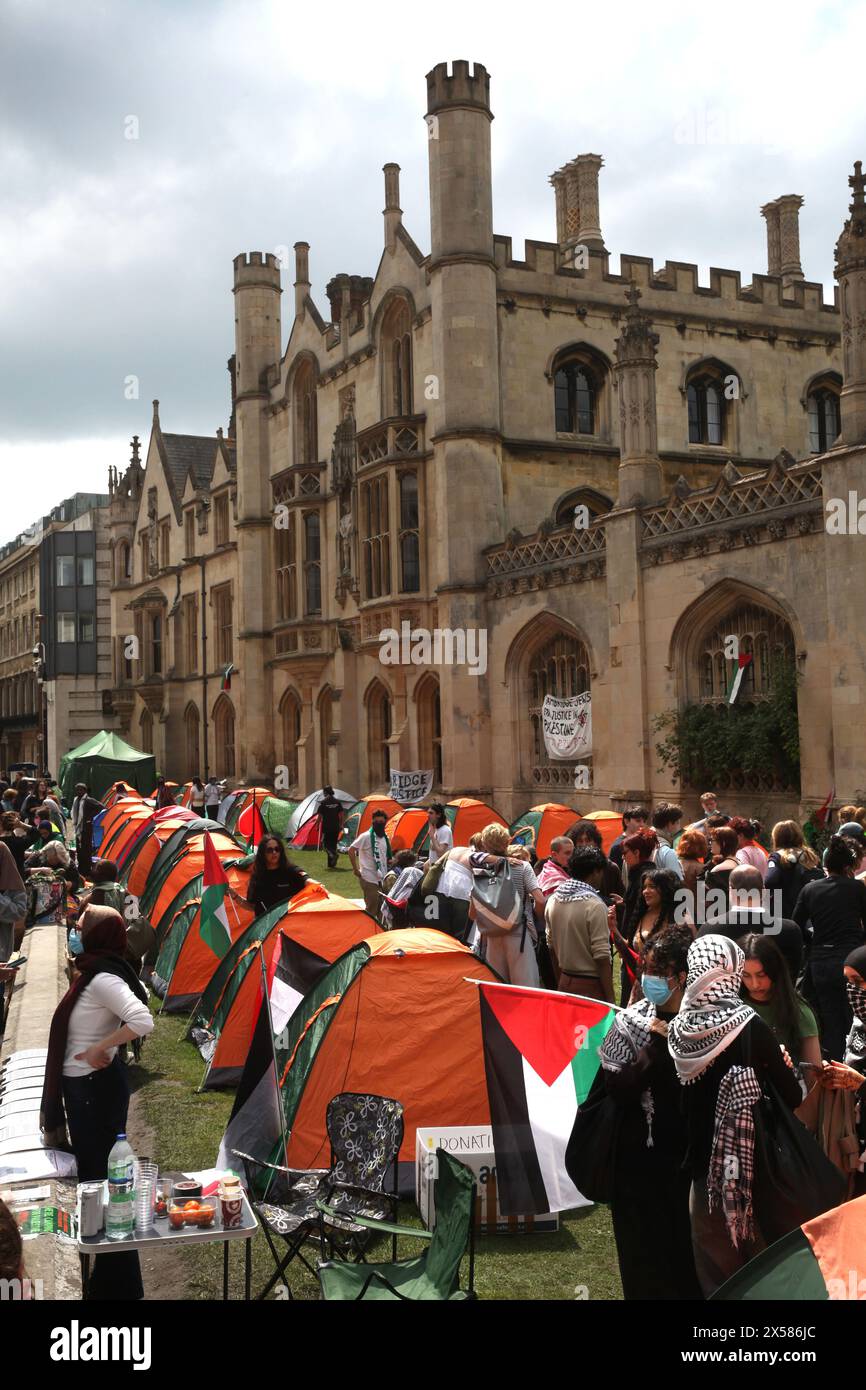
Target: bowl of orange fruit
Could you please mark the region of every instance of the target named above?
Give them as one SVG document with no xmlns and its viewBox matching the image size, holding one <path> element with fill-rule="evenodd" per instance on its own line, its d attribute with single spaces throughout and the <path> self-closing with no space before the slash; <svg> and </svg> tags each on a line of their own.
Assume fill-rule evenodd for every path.
<svg viewBox="0 0 866 1390">
<path fill-rule="evenodd" d="M 216 1199 L 203 1197 L 180 1202 L 172 1201 L 168 1209 L 168 1216 L 170 1227 L 179 1230 L 186 1226 L 196 1226 L 203 1229 L 213 1226 L 216 1213 Z"/>
</svg>

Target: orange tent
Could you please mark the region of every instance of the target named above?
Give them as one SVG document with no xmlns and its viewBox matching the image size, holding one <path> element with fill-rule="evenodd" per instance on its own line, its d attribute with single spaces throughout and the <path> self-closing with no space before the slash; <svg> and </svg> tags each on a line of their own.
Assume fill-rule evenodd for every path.
<svg viewBox="0 0 866 1390">
<path fill-rule="evenodd" d="M 540 858 L 550 855 L 551 840 L 564 835 L 579 817 L 573 809 L 559 803 L 542 803 L 535 806 L 514 821 L 510 828 L 512 836 L 517 838 Z"/>
<path fill-rule="evenodd" d="M 414 1166 L 417 1128 L 433 1126 L 482 1126 L 490 1123 L 477 987 L 465 978 L 498 979 L 494 971 L 453 938 L 430 928 L 391 931 L 364 941 L 342 956 L 309 992 L 276 1041 L 287 1143 L 285 1162 L 292 1168 L 326 1168 L 331 1154 L 324 1121 L 328 1102 L 340 1092 L 372 1093 L 399 1100 L 403 1107 L 404 1133 L 399 1162 Z"/>
<path fill-rule="evenodd" d="M 170 807 L 153 815 L 151 823 L 144 832 L 141 843 L 130 847 L 127 861 L 121 868 L 129 892 L 137 897 L 141 897 L 147 885 L 148 877 L 163 847 L 179 828 L 199 818 L 186 808 Z"/>
<path fill-rule="evenodd" d="M 205 847 L 205 835 L 209 836 L 221 862 L 238 861 L 246 858 L 244 850 L 238 846 L 221 826 L 215 826 L 213 831 L 193 831 L 180 847 L 168 872 L 156 889 L 156 896 L 152 903 L 148 903 L 148 917 L 161 940 L 167 929 L 166 916 L 180 905 L 180 895 L 185 887 L 203 875 Z M 238 892 L 245 896 L 252 864 L 246 869 L 247 877 Z M 148 897 L 153 897 L 153 884 L 151 884 Z M 152 875 L 162 867 L 158 862 Z"/>
<path fill-rule="evenodd" d="M 357 801 L 347 813 L 339 841 L 339 848 L 347 848 L 357 836 L 370 829 L 374 811 L 384 811 L 389 820 L 401 812 L 400 804 L 388 796 L 372 794 Z"/>
<path fill-rule="evenodd" d="M 584 819 L 595 821 L 602 837 L 602 848 L 605 854 L 609 854 L 610 848 L 614 841 L 622 832 L 622 817 L 620 813 L 609 811 L 596 811 L 588 814 Z"/>
<path fill-rule="evenodd" d="M 259 949 L 262 943 L 269 979 L 281 935 L 289 936 L 299 947 L 331 963 L 359 941 L 383 934 L 367 913 L 348 900 L 328 893 L 317 883 L 310 883 L 287 905 L 257 919 L 235 943 L 211 979 L 196 1013 L 195 1024 L 218 1036 L 203 1088 L 234 1086 L 240 1079 L 262 1003 L 262 984 Z"/>
<path fill-rule="evenodd" d="M 119 860 L 148 823 L 154 816 L 154 807 L 152 802 L 122 798 L 113 805 L 106 813 L 102 823 L 103 835 L 99 850 L 100 857 L 115 861 Z"/>
<path fill-rule="evenodd" d="M 412 850 L 420 839 L 426 834 L 428 827 L 427 812 L 421 808 L 411 808 L 395 812 L 386 824 L 386 831 L 394 851 Z"/>
<path fill-rule="evenodd" d="M 468 847 L 471 835 L 481 832 L 488 824 L 497 823 L 507 828 L 507 822 L 490 806 L 482 801 L 472 798 L 457 798 L 448 802 L 445 809 L 448 821 L 451 826 L 455 845 Z"/>
<path fill-rule="evenodd" d="M 199 861 L 198 870 L 185 858 L 172 870 L 161 897 L 172 891 L 172 881 L 183 875 L 180 892 L 175 882 L 173 902 L 160 919 L 151 918 L 160 941 L 160 949 L 155 969 L 157 974 L 169 983 L 160 1012 L 188 1012 L 197 1003 L 220 963 L 220 959 L 200 934 L 203 854 L 203 849 L 195 856 Z M 255 920 L 255 909 L 245 903 L 252 868 L 231 864 L 224 868 L 229 886 L 244 902 L 228 894 L 225 903 L 225 914 L 233 944 Z M 223 861 L 230 851 L 219 846 L 218 853 Z"/>
<path fill-rule="evenodd" d="M 144 800 L 140 792 L 129 784 L 121 780 L 113 784 L 103 798 L 103 804 L 108 808 L 114 806 L 118 800 L 127 798 L 140 801 Z"/>
</svg>

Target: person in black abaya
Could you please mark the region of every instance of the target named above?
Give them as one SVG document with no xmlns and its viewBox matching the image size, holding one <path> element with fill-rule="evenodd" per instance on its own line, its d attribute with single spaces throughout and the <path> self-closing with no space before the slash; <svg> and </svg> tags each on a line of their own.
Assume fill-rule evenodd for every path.
<svg viewBox="0 0 866 1390">
<path fill-rule="evenodd" d="M 702 1298 L 695 1270 L 689 1211 L 690 1177 L 681 1170 L 687 1147 L 687 1132 L 681 1105 L 681 1089 L 667 1043 L 668 1024 L 678 1011 L 687 976 L 687 958 L 693 935 L 687 926 L 671 926 L 658 933 L 645 947 L 641 983 L 645 998 L 618 1014 L 599 1052 L 606 1088 L 620 1110 L 614 1152 L 611 1208 L 624 1300 L 689 1300 Z"/>
</svg>

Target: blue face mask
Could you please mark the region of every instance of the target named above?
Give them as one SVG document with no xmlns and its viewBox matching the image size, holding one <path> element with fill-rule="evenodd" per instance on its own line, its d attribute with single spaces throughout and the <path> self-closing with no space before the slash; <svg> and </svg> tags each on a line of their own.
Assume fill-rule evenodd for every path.
<svg viewBox="0 0 866 1390">
<path fill-rule="evenodd" d="M 83 944 L 79 933 L 75 928 L 69 933 L 68 942 L 69 950 L 73 956 L 77 956 L 83 953 Z"/>
<path fill-rule="evenodd" d="M 641 985 L 644 996 L 648 1001 L 657 1007 L 667 1002 L 673 992 L 673 988 L 664 977 L 643 974 L 641 978 Z"/>
</svg>

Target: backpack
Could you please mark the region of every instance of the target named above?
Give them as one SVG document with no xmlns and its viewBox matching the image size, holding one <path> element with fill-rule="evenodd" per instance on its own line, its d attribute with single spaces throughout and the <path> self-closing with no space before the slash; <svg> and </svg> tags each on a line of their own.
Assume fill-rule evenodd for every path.
<svg viewBox="0 0 866 1390">
<path fill-rule="evenodd" d="M 505 936 L 522 922 L 523 912 L 522 875 L 515 875 L 512 866 L 504 856 L 496 863 L 473 872 L 473 885 L 470 898 L 471 914 L 482 936 Z"/>
</svg>

